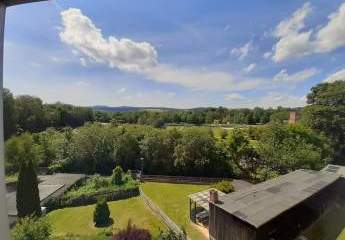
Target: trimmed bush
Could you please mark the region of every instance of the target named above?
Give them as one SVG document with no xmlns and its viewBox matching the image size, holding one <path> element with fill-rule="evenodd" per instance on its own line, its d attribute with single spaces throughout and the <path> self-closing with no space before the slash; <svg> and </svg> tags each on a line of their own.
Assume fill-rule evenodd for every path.
<svg viewBox="0 0 345 240">
<path fill-rule="evenodd" d="M 132 224 L 130 220 L 128 222 L 127 228 L 118 232 L 118 233 L 113 236 L 112 240 L 151 240 L 152 238 L 152 237 L 149 231 L 145 229 L 141 229 Z"/>
<path fill-rule="evenodd" d="M 112 183 L 116 185 L 121 185 L 123 183 L 122 180 L 123 171 L 121 167 L 119 166 L 118 166 L 113 170 L 112 179 Z"/>
<path fill-rule="evenodd" d="M 101 197 L 98 201 L 95 208 L 93 216 L 93 219 L 96 227 L 100 227 L 109 225 L 110 223 L 110 212 L 106 199 L 107 198 Z"/>
<path fill-rule="evenodd" d="M 50 223 L 48 222 L 46 218 L 21 218 L 17 223 L 11 232 L 12 240 L 47 240 L 51 239 L 51 235 L 52 231 Z"/>
<path fill-rule="evenodd" d="M 225 194 L 230 193 L 234 191 L 234 188 L 231 182 L 226 180 L 222 180 L 224 181 L 221 181 L 215 184 L 213 187 L 222 192 L 227 193 Z"/>
</svg>

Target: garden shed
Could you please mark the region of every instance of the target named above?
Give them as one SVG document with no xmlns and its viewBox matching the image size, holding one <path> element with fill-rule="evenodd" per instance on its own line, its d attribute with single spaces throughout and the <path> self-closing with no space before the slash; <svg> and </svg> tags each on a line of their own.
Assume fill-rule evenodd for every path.
<svg viewBox="0 0 345 240">
<path fill-rule="evenodd" d="M 327 207 L 329 203 L 334 199 L 331 197 L 337 195 L 338 184 L 340 180 L 340 175 L 325 171 L 298 170 L 287 174 L 250 187 L 246 189 L 223 196 L 220 196 L 217 202 L 210 201 L 209 210 L 209 229 L 210 239 L 223 240 L 252 240 L 277 239 L 281 240 L 294 239 L 300 232 L 303 229 L 315 220 Z"/>
</svg>

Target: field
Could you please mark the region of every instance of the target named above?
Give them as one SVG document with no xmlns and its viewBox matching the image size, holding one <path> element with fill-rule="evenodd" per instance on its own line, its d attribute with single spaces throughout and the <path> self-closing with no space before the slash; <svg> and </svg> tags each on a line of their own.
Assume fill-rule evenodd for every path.
<svg viewBox="0 0 345 240">
<path fill-rule="evenodd" d="M 188 195 L 205 189 L 209 188 L 209 186 L 202 185 L 180 184 L 158 183 L 148 183 L 141 185 L 142 189 L 146 194 L 150 198 L 179 226 L 185 227 L 186 230 L 189 237 L 194 240 L 204 240 L 206 239 L 203 234 L 198 231 L 190 222 L 189 217 L 189 204 Z"/>
<path fill-rule="evenodd" d="M 145 205 L 143 200 L 139 197 L 129 199 L 116 201 L 108 203 L 110 208 L 111 216 L 114 222 L 113 227 L 114 231 L 126 227 L 129 219 L 137 226 L 143 228 L 150 230 L 153 236 L 158 236 L 160 229 L 164 230 L 165 226 L 161 223 L 157 217 L 153 215 Z M 88 205 L 90 206 L 79 207 L 60 209 L 49 213 L 48 218 L 52 224 L 53 230 L 53 235 L 58 236 L 69 234 L 84 235 L 92 235 L 107 230 L 107 228 L 98 228 L 94 227 L 92 219 L 93 219 L 93 215 L 94 205 Z"/>
</svg>

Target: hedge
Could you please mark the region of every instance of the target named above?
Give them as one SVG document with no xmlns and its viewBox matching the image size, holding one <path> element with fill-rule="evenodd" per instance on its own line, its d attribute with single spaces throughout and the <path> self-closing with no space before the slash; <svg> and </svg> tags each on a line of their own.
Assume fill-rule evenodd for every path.
<svg viewBox="0 0 345 240">
<path fill-rule="evenodd" d="M 57 209 L 68 207 L 84 206 L 97 203 L 97 202 L 100 197 L 104 197 L 107 201 L 114 201 L 134 197 L 139 195 L 139 188 L 137 185 L 136 187 L 125 189 L 118 190 L 113 192 L 83 194 L 77 197 L 69 198 L 63 196 L 61 197 L 55 197 L 50 199 L 46 204 L 47 210 L 50 211 Z"/>
</svg>

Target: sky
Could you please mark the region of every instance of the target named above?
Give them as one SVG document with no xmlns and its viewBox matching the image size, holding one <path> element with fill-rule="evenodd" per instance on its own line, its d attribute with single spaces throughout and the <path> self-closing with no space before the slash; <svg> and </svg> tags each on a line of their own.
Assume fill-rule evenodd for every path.
<svg viewBox="0 0 345 240">
<path fill-rule="evenodd" d="M 256 107 L 297 107 L 306 105 L 306 96 L 312 87 L 319 83 L 345 79 L 345 0 L 282 1 L 270 0 L 261 1 L 247 0 L 236 1 L 232 0 L 176 0 L 172 1 L 160 0 L 56 0 L 23 5 L 8 8 L 5 33 L 4 87 L 9 88 L 15 95 L 28 94 L 42 98 L 45 103 L 61 102 L 83 106 L 105 105 L 113 106 L 170 107 L 183 108 L 224 106 L 229 108 Z"/>
</svg>

